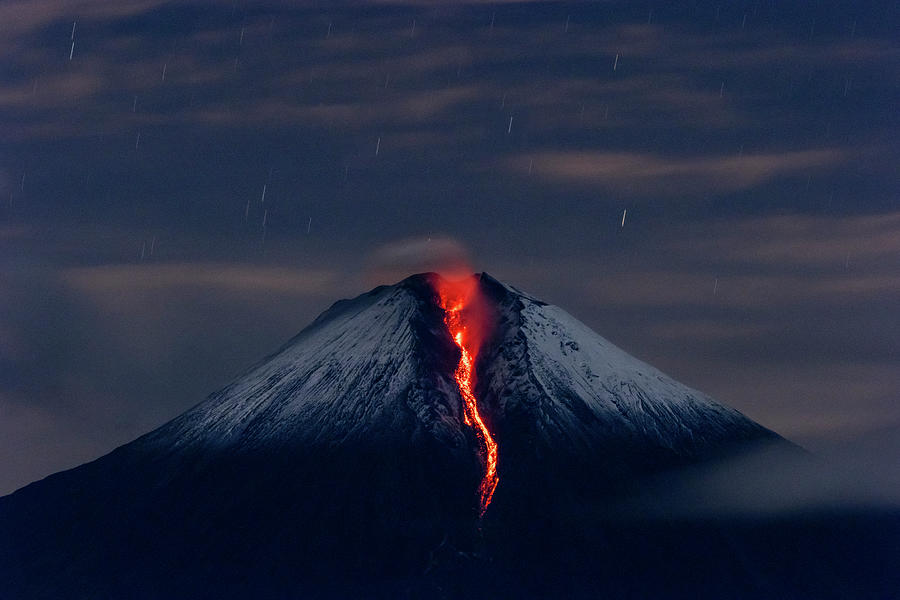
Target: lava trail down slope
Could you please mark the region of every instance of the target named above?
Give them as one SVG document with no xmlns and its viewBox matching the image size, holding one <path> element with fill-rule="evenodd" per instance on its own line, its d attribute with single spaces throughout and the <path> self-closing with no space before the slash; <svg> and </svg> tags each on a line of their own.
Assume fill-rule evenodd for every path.
<svg viewBox="0 0 900 600">
<path fill-rule="evenodd" d="M 487 326 L 486 310 L 478 310 L 481 301 L 477 280 L 471 277 L 456 281 L 451 281 L 442 278 L 437 281 L 437 290 L 441 305 L 445 313 L 444 321 L 452 338 L 460 350 L 460 359 L 454 375 L 463 403 L 464 421 L 467 426 L 474 427 L 483 445 L 484 474 L 479 486 L 479 516 L 483 517 L 491 501 L 499 481 L 498 470 L 498 446 L 480 414 L 474 391 L 474 363 Z"/>
</svg>

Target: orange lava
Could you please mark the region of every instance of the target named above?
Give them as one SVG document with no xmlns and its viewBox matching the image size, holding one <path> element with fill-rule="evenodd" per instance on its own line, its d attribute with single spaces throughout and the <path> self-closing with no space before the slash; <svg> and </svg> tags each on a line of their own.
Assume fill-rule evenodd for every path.
<svg viewBox="0 0 900 600">
<path fill-rule="evenodd" d="M 454 374 L 463 401 L 464 419 L 466 425 L 475 428 L 477 436 L 483 444 L 484 474 L 479 487 L 479 517 L 483 517 L 489 505 L 499 481 L 497 471 L 498 447 L 479 412 L 476 399 L 473 392 L 473 369 L 480 343 L 477 319 L 468 314 L 465 309 L 469 307 L 477 291 L 476 283 L 473 277 L 457 282 L 447 282 L 443 279 L 438 287 L 442 307 L 445 312 L 444 321 L 451 335 L 461 352 L 460 360 Z"/>
</svg>

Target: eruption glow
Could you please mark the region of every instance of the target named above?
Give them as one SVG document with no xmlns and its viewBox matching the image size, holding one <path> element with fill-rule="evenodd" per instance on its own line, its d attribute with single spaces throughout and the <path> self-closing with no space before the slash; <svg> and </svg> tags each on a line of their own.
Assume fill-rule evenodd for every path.
<svg viewBox="0 0 900 600">
<path fill-rule="evenodd" d="M 452 338 L 459 348 L 461 353 L 460 360 L 454 374 L 462 398 L 465 424 L 475 428 L 477 435 L 484 447 L 483 456 L 485 464 L 483 477 L 479 487 L 479 517 L 483 516 L 489 505 L 499 480 L 497 472 L 498 448 L 496 443 L 480 415 L 473 391 L 474 364 L 482 339 L 483 330 L 478 327 L 478 317 L 469 310 L 477 293 L 477 284 L 474 278 L 470 277 L 461 281 L 449 282 L 441 279 L 437 289 L 445 313 L 444 320 Z"/>
</svg>

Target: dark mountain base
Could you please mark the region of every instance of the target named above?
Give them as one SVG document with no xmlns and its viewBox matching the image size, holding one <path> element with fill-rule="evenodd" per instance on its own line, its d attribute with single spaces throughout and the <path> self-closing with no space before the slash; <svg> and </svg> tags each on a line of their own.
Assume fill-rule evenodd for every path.
<svg viewBox="0 0 900 600">
<path fill-rule="evenodd" d="M 733 519 L 611 518 L 614 502 L 554 493 L 553 488 L 508 485 L 478 528 L 472 491 L 477 486 L 477 467 L 470 472 L 425 447 L 373 453 L 307 455 L 304 460 L 273 456 L 211 462 L 200 459 L 177 470 L 191 475 L 183 480 L 166 479 L 172 464 L 144 465 L 144 472 L 127 475 L 102 461 L 45 480 L 0 501 L 0 599 L 54 598 L 492 598 L 891 598 L 900 587 L 900 514 L 838 511 L 778 518 Z M 135 464 L 114 454 L 103 460 Z M 419 460 L 399 462 L 399 456 L 419 456 Z"/>
<path fill-rule="evenodd" d="M 834 514 L 781 519 L 601 522 L 587 526 L 560 527 L 555 521 L 540 524 L 527 542 L 514 547 L 501 542 L 495 561 L 507 575 L 505 589 L 533 590 L 531 595 L 542 596 L 647 598 L 890 598 L 900 582 L 893 569 L 900 557 L 900 515 L 869 515 Z"/>
<path fill-rule="evenodd" d="M 900 582 L 896 572 L 900 519 L 897 515 L 876 517 L 845 515 L 838 517 L 812 517 L 790 522 L 768 521 L 609 524 L 603 531 L 581 530 L 597 539 L 564 539 L 538 531 L 520 532 L 493 543 L 494 531 L 464 550 L 445 540 L 430 549 L 421 546 L 419 556 L 390 557 L 374 552 L 351 558 L 351 562 L 368 563 L 371 569 L 340 568 L 332 561 L 311 559 L 307 551 L 288 543 L 252 553 L 233 549 L 200 556 L 188 548 L 174 549 L 169 556 L 144 557 L 150 564 L 111 559 L 101 571 L 59 572 L 52 580 L 7 579 L 1 598 L 489 598 L 498 599 L 563 597 L 572 598 L 894 598 Z"/>
</svg>

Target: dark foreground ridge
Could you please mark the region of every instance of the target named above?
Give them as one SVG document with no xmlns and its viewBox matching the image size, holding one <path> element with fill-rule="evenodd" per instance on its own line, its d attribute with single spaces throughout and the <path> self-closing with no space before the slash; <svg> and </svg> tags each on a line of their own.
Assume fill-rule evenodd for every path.
<svg viewBox="0 0 900 600">
<path fill-rule="evenodd" d="M 623 352 L 567 314 L 482 273 L 476 283 L 489 308 L 492 328 L 477 356 L 475 397 L 500 450 L 500 483 L 483 521 L 478 518 L 477 491 L 482 474 L 478 439 L 463 423 L 462 402 L 453 375 L 461 353 L 448 333 L 435 291 L 436 274 L 423 274 L 335 304 L 272 356 L 173 421 L 93 462 L 47 478 L 0 499 L 0 598 L 305 598 L 328 597 L 519 598 L 523 597 L 786 598 L 886 598 L 900 588 L 896 570 L 900 522 L 897 512 L 823 507 L 789 514 L 745 515 L 686 513 L 654 493 L 648 510 L 647 482 L 677 478 L 681 470 L 713 465 L 762 446 L 795 456 L 801 451 L 770 431 Z"/>
</svg>

